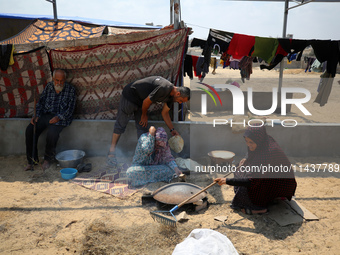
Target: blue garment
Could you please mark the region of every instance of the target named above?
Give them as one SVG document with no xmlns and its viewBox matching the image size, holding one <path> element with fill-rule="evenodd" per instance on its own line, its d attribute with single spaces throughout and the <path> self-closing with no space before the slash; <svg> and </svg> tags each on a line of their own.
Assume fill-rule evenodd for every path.
<svg viewBox="0 0 340 255">
<path fill-rule="evenodd" d="M 165 181 L 168 182 L 172 179 L 175 173 L 175 169 L 177 165 L 174 160 L 167 162 L 162 164 L 154 165 L 155 141 L 155 137 L 147 133 L 143 133 L 140 137 L 136 148 L 131 167 L 128 168 L 126 173 L 131 182 L 131 186 L 141 186 L 149 183 Z"/>
<path fill-rule="evenodd" d="M 65 83 L 63 90 L 59 94 L 55 91 L 53 82 L 49 82 L 46 86 L 43 92 L 40 97 L 39 101 L 36 107 L 37 118 L 45 114 L 53 114 L 59 117 L 60 121 L 59 121 L 53 125 L 69 126 L 73 119 L 73 114 L 76 102 L 76 91 L 74 87 L 68 83 Z"/>
</svg>

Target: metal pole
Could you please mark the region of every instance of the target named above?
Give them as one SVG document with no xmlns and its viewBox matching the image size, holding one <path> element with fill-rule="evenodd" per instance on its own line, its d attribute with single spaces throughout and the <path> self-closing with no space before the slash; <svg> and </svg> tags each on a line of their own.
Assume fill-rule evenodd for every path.
<svg viewBox="0 0 340 255">
<path fill-rule="evenodd" d="M 180 0 L 174 0 L 173 3 L 174 22 L 174 29 L 179 29 L 180 27 Z M 174 113 L 173 120 L 174 122 L 178 122 L 178 115 L 179 107 L 178 103 L 175 103 L 174 106 Z M 182 73 L 180 70 L 180 74 L 179 79 L 178 79 L 176 84 L 174 84 L 178 87 L 181 86 L 181 81 Z"/>
<path fill-rule="evenodd" d="M 180 13 L 180 1 L 178 0 L 174 0 L 174 29 L 178 29 L 179 28 L 180 20 L 179 21 Z"/>
<path fill-rule="evenodd" d="M 278 110 L 279 108 L 281 113 L 281 91 L 283 78 L 284 62 L 284 58 L 280 63 L 279 81 L 278 92 L 278 104 L 277 108 Z M 289 0 L 285 0 L 284 13 L 283 30 L 282 34 L 282 38 L 286 38 L 287 23 L 288 15 Z"/>
<path fill-rule="evenodd" d="M 54 18 L 54 22 L 57 22 L 58 21 L 57 14 L 57 9 L 56 0 L 45 0 L 53 4 L 53 8 Z"/>
<path fill-rule="evenodd" d="M 170 0 L 170 24 L 173 24 L 173 8 L 174 0 Z"/>
<path fill-rule="evenodd" d="M 56 0 L 53 0 L 53 6 L 54 20 L 56 23 L 58 20 L 57 15 L 57 11 Z"/>
<path fill-rule="evenodd" d="M 288 14 L 288 10 L 289 0 L 285 0 L 284 15 L 283 29 L 282 38 L 286 38 L 287 22 Z M 282 85 L 283 72 L 284 66 L 284 61 L 283 59 L 280 63 L 280 68 L 279 81 L 279 85 L 278 90 L 280 96 Z"/>
</svg>

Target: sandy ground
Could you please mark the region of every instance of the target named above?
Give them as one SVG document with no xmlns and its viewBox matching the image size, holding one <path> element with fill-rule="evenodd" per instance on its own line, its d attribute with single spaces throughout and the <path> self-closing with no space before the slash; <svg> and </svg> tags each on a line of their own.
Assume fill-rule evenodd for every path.
<svg viewBox="0 0 340 255">
<path fill-rule="evenodd" d="M 339 194 L 340 184 L 339 174 L 309 175 L 300 172 L 297 177 L 298 186 L 295 198 L 319 218 L 319 221 L 310 221 L 281 227 L 266 215 L 244 215 L 229 208 L 233 195 L 233 188 L 226 186 L 220 187 L 216 185 L 209 189 L 208 199 L 210 206 L 198 212 L 188 211 L 189 221 L 177 224 L 177 229 L 170 228 L 153 221 L 148 212 L 158 210 L 154 204 L 142 205 L 142 196 L 167 183 L 158 183 L 150 184 L 133 195 L 123 200 L 110 195 L 87 189 L 62 179 L 59 175 L 60 168 L 55 164 L 43 174 L 39 168 L 32 172 L 25 172 L 21 170 L 25 164 L 25 157 L 10 156 L 0 158 L 1 179 L 0 216 L 0 254 L 171 254 L 177 244 L 183 241 L 194 228 L 209 228 L 220 232 L 228 237 L 240 254 L 339 254 L 340 244 L 340 198 Z M 211 183 L 217 175 L 201 173 L 192 173 L 186 178 L 188 182 L 204 187 Z M 94 157 L 85 159 L 93 164 L 93 171 L 105 163 L 105 157 Z M 299 159 L 291 158 L 291 162 L 302 164 L 321 162 L 319 158 Z M 323 158 L 323 163 L 340 163 L 340 158 Z M 223 215 L 228 217 L 225 223 L 214 220 L 214 217 Z"/>
<path fill-rule="evenodd" d="M 310 221 L 281 227 L 266 215 L 244 215 L 229 208 L 233 195 L 233 188 L 226 186 L 215 186 L 208 190 L 209 208 L 196 212 L 189 212 L 189 221 L 179 224 L 176 230 L 154 222 L 149 213 L 157 208 L 153 205 L 142 205 L 142 196 L 151 192 L 165 183 L 151 184 L 123 200 L 110 195 L 87 189 L 62 179 L 59 174 L 60 167 L 54 164 L 44 173 L 38 168 L 33 172 L 26 172 L 22 170 L 26 163 L 25 156 L 8 156 L 0 158 L 0 238 L 0 254 L 171 254 L 177 244 L 183 241 L 194 228 L 209 228 L 220 232 L 228 237 L 240 254 L 339 254 L 340 246 L 340 198 L 339 194 L 340 184 L 339 173 L 331 173 L 328 168 L 325 173 L 314 174 L 298 173 L 296 199 L 319 218 L 319 221 Z M 330 122 L 340 118 L 339 111 L 331 111 L 338 108 L 340 88 L 336 77 L 328 104 L 323 107 L 314 104 L 311 109 L 314 120 L 309 121 Z M 300 70 L 295 71 L 287 70 L 286 75 L 297 80 L 295 84 L 301 84 L 305 87 L 316 88 L 320 74 L 306 73 Z M 290 158 L 292 163 L 306 166 L 312 163 L 326 163 L 335 165 L 340 163 L 340 156 L 333 158 Z M 215 175 L 192 172 L 187 181 L 203 187 L 211 183 Z M 245 84 L 250 84 L 256 78 L 277 79 L 278 71 L 264 71 L 257 70 Z M 219 68 L 215 76 L 224 79 L 239 79 L 239 71 L 223 70 Z M 85 160 L 92 163 L 94 171 L 105 164 L 105 157 L 90 157 Z M 214 221 L 214 217 L 224 215 L 228 217 L 225 223 Z M 303 80 L 312 77 L 315 83 L 311 84 Z M 263 89 L 269 89 L 268 85 L 263 85 Z"/>
</svg>

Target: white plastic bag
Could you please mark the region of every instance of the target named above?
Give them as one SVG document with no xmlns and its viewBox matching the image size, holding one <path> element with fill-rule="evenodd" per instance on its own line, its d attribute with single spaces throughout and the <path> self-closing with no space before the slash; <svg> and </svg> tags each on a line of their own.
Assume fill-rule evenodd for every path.
<svg viewBox="0 0 340 255">
<path fill-rule="evenodd" d="M 173 255 L 238 255 L 237 251 L 230 240 L 224 235 L 216 231 L 209 229 L 194 229 L 185 240 L 177 245 L 176 246 L 172 254 Z"/>
</svg>

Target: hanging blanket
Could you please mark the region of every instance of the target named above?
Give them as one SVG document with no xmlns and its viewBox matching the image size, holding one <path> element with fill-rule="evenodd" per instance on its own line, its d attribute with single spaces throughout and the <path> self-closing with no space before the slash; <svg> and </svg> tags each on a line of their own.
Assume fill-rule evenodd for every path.
<svg viewBox="0 0 340 255">
<path fill-rule="evenodd" d="M 124 86 L 134 81 L 148 76 L 157 75 L 161 76 L 172 82 L 176 81 L 182 60 L 188 29 L 179 29 L 157 36 L 143 40 L 130 43 L 111 44 L 103 45 L 88 50 L 74 51 L 66 51 L 50 50 L 50 57 L 53 69 L 60 68 L 67 71 L 67 81 L 75 86 L 77 90 L 77 103 L 75 113 L 75 118 L 82 119 L 115 119 L 116 117 L 121 93 Z M 159 114 L 162 106 L 153 107 L 149 109 Z"/>
<path fill-rule="evenodd" d="M 0 118 L 19 118 L 32 117 L 34 109 L 34 92 L 37 99 L 42 92 L 47 83 L 52 81 L 51 72 L 47 54 L 45 48 L 40 48 L 27 53 L 17 54 L 14 55 L 14 64 L 9 66 L 6 71 L 0 70 Z"/>
</svg>

